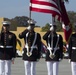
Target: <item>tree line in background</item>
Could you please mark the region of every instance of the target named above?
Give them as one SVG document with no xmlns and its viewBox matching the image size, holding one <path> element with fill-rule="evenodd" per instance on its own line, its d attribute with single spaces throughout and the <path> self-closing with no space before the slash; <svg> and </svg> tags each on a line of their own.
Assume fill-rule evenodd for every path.
<svg viewBox="0 0 76 75">
<path fill-rule="evenodd" d="M 12 25 L 11 25 L 10 29 L 11 28 L 10 30 L 14 31 L 15 29 L 16 31 L 17 27 L 27 27 L 28 25 L 27 21 L 29 20 L 29 17 L 23 16 L 16 16 L 16 17 L 11 19 L 5 18 L 5 19 L 10 21 Z M 73 31 L 75 30 L 74 27 L 74 26 L 76 23 L 76 12 L 72 11 L 68 11 L 67 14 L 68 12 L 68 16 L 72 25 Z M 62 28 L 62 26 L 60 22 L 58 21 L 56 21 L 57 27 L 57 31 L 59 32 L 63 31 Z M 41 30 L 42 31 L 44 32 L 48 30 L 49 28 L 49 23 L 45 23 L 47 24 L 43 26 Z M 36 25 L 36 27 L 41 27 L 38 25 Z"/>
<path fill-rule="evenodd" d="M 72 30 L 75 31 L 75 27 L 74 27 L 76 24 L 76 12 L 72 11 L 68 11 L 67 13 L 70 20 L 72 26 Z M 62 24 L 58 21 L 56 21 L 57 27 L 57 31 L 59 32 L 63 31 L 62 26 Z M 49 28 L 49 23 L 47 23 L 43 28 L 42 26 L 42 31 L 47 31 Z"/>
</svg>

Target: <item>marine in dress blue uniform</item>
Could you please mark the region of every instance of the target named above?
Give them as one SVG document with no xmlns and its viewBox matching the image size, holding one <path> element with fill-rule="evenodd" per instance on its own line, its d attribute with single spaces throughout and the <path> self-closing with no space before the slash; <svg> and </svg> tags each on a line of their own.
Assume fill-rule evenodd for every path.
<svg viewBox="0 0 76 75">
<path fill-rule="evenodd" d="M 35 21 L 31 20 L 27 22 L 30 24 L 27 28 L 27 29 L 23 31 L 23 32 L 19 34 L 19 38 L 21 39 L 24 38 L 25 45 L 24 46 L 24 50 L 23 57 L 25 69 L 25 75 L 36 75 L 36 66 L 37 60 L 41 59 L 40 58 L 41 44 L 41 38 L 40 34 L 35 32 L 34 29 L 35 25 Z"/>
<path fill-rule="evenodd" d="M 76 24 L 75 26 L 75 33 L 72 34 L 69 41 L 69 46 L 68 50 L 69 54 L 69 61 L 71 64 L 72 75 L 76 75 Z"/>
<path fill-rule="evenodd" d="M 16 35 L 13 33 L 9 31 L 10 25 L 11 23 L 8 21 L 3 21 L 2 24 L 3 24 L 1 33 L 0 34 L 0 75 L 11 75 L 11 62 L 14 62 L 14 58 L 16 57 Z"/>
<path fill-rule="evenodd" d="M 63 39 L 61 35 L 56 33 L 56 24 L 50 24 L 50 30 L 45 33 L 43 37 L 44 40 L 46 41 L 47 45 L 46 58 L 45 57 L 47 66 L 48 74 L 49 75 L 58 75 L 59 61 L 63 59 Z"/>
</svg>

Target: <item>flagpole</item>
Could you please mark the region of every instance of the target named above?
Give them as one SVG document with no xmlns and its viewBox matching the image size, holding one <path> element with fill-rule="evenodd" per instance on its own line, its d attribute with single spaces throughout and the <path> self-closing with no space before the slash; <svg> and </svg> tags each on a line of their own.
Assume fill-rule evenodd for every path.
<svg viewBox="0 0 76 75">
<path fill-rule="evenodd" d="M 31 11 L 29 9 L 29 18 L 31 21 Z M 32 4 L 31 3 L 31 5 L 32 5 Z"/>
<path fill-rule="evenodd" d="M 52 31 L 52 37 L 50 38 L 52 38 L 51 42 L 52 40 L 51 44 L 52 50 L 53 48 L 53 35 L 54 35 Z M 54 26 L 55 20 L 55 19 L 52 15 L 52 23 Z"/>
<path fill-rule="evenodd" d="M 55 22 L 55 17 L 52 16 L 52 23 L 54 26 Z"/>
<path fill-rule="evenodd" d="M 29 24 L 30 26 L 31 16 L 31 11 L 29 7 Z M 30 6 L 32 6 L 32 3 L 30 1 Z"/>
</svg>

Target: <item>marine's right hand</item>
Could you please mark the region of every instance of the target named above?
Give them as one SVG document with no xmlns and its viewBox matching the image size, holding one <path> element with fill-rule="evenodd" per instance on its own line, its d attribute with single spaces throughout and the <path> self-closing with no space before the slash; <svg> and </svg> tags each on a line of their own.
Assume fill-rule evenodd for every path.
<svg viewBox="0 0 76 75">
<path fill-rule="evenodd" d="M 71 59 L 69 59 L 68 62 L 71 63 Z"/>
</svg>

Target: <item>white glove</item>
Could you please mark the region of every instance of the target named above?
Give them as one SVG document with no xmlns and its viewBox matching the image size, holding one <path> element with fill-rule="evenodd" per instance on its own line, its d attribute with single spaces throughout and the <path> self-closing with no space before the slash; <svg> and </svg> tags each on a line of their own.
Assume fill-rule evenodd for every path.
<svg viewBox="0 0 76 75">
<path fill-rule="evenodd" d="M 37 63 L 39 60 L 41 59 L 37 59 Z"/>
<path fill-rule="evenodd" d="M 71 59 L 69 59 L 68 62 L 71 63 Z"/>
<path fill-rule="evenodd" d="M 14 64 L 15 58 L 12 58 L 12 64 Z"/>
<path fill-rule="evenodd" d="M 31 26 L 28 26 L 27 29 L 30 30 L 31 28 Z"/>
<path fill-rule="evenodd" d="M 50 26 L 50 31 L 53 31 L 54 29 L 53 25 L 51 28 Z"/>
<path fill-rule="evenodd" d="M 61 57 L 60 59 L 59 57 L 59 61 L 62 61 Z"/>
</svg>

